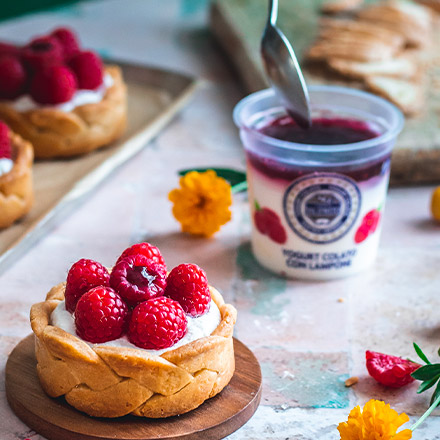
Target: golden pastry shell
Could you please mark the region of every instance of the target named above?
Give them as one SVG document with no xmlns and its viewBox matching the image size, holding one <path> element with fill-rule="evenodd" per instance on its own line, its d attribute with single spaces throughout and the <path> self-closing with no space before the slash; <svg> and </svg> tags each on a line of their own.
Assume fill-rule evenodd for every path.
<svg viewBox="0 0 440 440">
<path fill-rule="evenodd" d="M 32 305 L 30 316 L 32 328 L 35 334 L 37 365 L 37 371 L 43 389 L 52 397 L 64 396 L 67 402 L 77 409 L 95 417 L 118 417 L 130 414 L 143 417 L 156 418 L 167 417 L 185 413 L 199 406 L 206 400 L 218 394 L 230 381 L 235 369 L 235 364 L 232 335 L 237 313 L 233 306 L 225 303 L 220 293 L 215 288 L 210 287 L 212 299 L 220 310 L 221 322 L 211 335 L 170 350 L 159 356 L 150 354 L 142 349 L 106 346 L 97 344 L 91 346 L 79 338 L 51 325 L 50 320 L 51 313 L 64 298 L 65 282 L 54 287 L 47 295 L 46 301 Z"/>
<path fill-rule="evenodd" d="M 105 72 L 113 78 L 113 85 L 107 89 L 103 98 L 100 102 L 81 105 L 68 112 L 63 111 L 54 107 L 42 107 L 22 112 L 17 111 L 7 102 L 0 102 L 0 119 L 4 120 L 13 130 L 32 143 L 36 158 L 45 159 L 59 157 L 70 157 L 86 153 L 107 145 L 121 136 L 126 126 L 127 110 L 127 92 L 120 68 L 114 65 L 105 66 Z"/>
<path fill-rule="evenodd" d="M 33 149 L 31 144 L 13 132 L 10 132 L 10 137 L 12 149 L 12 159 L 14 163 L 11 171 L 0 176 L 0 228 L 5 228 L 9 226 L 28 212 L 32 206 L 33 200 L 32 166 L 33 160 Z"/>
</svg>

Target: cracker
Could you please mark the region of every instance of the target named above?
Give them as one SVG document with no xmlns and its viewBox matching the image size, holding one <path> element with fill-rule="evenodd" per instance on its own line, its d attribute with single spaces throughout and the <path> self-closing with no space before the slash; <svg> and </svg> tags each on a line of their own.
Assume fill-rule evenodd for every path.
<svg viewBox="0 0 440 440">
<path fill-rule="evenodd" d="M 371 22 L 367 22 L 351 20 L 331 19 L 327 18 L 321 20 L 320 25 L 321 25 L 320 38 L 328 38 L 336 33 L 347 34 L 354 34 L 365 37 L 374 37 L 379 39 L 384 43 L 396 47 L 400 47 L 404 45 L 405 39 L 401 32 L 383 27 L 384 26 L 376 25 Z"/>
<path fill-rule="evenodd" d="M 349 378 L 345 381 L 345 385 L 346 387 L 350 387 L 358 383 L 359 381 L 358 377 L 354 376 Z"/>
<path fill-rule="evenodd" d="M 434 10 L 435 11 L 440 12 L 440 0 L 415 0 L 419 3 L 426 7 L 428 7 Z"/>
<path fill-rule="evenodd" d="M 339 31 L 330 29 L 328 30 L 324 30 L 320 33 L 319 38 L 322 41 L 328 41 L 334 43 L 348 43 L 352 45 L 352 48 L 362 45 L 388 46 L 396 52 L 403 48 L 404 39 L 402 38 L 386 41 L 379 35 L 369 34 L 352 31 Z"/>
<path fill-rule="evenodd" d="M 317 42 L 311 47 L 308 50 L 305 55 L 309 60 L 325 60 L 333 58 L 337 58 L 348 59 L 356 61 L 376 61 L 389 59 L 396 54 L 396 49 L 376 41 L 371 42 L 365 41 L 366 42 L 358 41 L 355 46 L 352 41 L 340 41 L 322 40 Z"/>
<path fill-rule="evenodd" d="M 423 108 L 425 102 L 423 86 L 419 83 L 412 81 L 382 76 L 371 76 L 365 79 L 365 82 L 368 88 L 373 92 L 379 94 L 393 103 L 402 110 L 405 115 L 413 115 L 419 113 Z"/>
<path fill-rule="evenodd" d="M 390 8 L 397 11 L 411 20 L 415 22 L 422 28 L 431 29 L 433 25 L 433 17 L 432 13 L 430 9 L 422 5 L 413 2 L 405 1 L 390 0 L 387 4 Z"/>
<path fill-rule="evenodd" d="M 388 29 L 401 33 L 405 38 L 408 45 L 413 46 L 423 46 L 431 42 L 432 20 L 432 16 L 428 9 L 422 6 L 414 4 L 395 2 L 391 2 L 372 6 L 365 8 L 358 13 L 358 19 L 365 22 L 370 22 Z"/>
<path fill-rule="evenodd" d="M 381 76 L 408 79 L 416 77 L 418 73 L 418 68 L 416 63 L 408 57 L 401 56 L 396 58 L 379 61 L 363 62 L 357 62 L 344 59 L 332 58 L 327 60 L 329 66 L 334 70 L 341 74 L 351 78 L 364 80 L 370 76 Z"/>
<path fill-rule="evenodd" d="M 327 0 L 321 7 L 321 12 L 325 14 L 335 14 L 348 11 L 351 11 L 361 6 L 364 0 Z"/>
</svg>

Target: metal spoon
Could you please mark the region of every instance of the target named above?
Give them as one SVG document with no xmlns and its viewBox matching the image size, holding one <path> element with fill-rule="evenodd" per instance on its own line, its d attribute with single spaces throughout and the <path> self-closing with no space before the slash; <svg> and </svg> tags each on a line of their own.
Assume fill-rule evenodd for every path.
<svg viewBox="0 0 440 440">
<path fill-rule="evenodd" d="M 285 36 L 276 25 L 278 13 L 278 0 L 269 0 L 269 13 L 268 18 L 261 42 L 261 53 L 267 77 L 271 86 L 291 117 L 303 128 L 310 128 L 312 124 L 310 112 L 310 107 L 308 91 L 302 72 L 292 47 Z"/>
</svg>

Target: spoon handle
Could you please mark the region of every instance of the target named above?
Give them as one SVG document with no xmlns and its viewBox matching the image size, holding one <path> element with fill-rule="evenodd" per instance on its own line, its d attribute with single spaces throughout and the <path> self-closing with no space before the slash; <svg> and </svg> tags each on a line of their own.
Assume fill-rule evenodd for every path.
<svg viewBox="0 0 440 440">
<path fill-rule="evenodd" d="M 274 26 L 276 25 L 276 23 L 278 15 L 278 0 L 269 0 L 269 6 L 268 23 L 269 23 Z"/>
</svg>

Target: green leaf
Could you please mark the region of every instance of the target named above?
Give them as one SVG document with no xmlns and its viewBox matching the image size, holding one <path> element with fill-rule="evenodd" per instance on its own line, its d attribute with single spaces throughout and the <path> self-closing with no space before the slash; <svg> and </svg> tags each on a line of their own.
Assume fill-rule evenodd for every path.
<svg viewBox="0 0 440 440">
<path fill-rule="evenodd" d="M 440 377 L 440 375 L 438 375 L 433 378 L 432 379 L 423 381 L 420 385 L 417 391 L 418 395 L 419 394 L 425 391 L 434 386 Z"/>
<path fill-rule="evenodd" d="M 242 182 L 231 186 L 231 190 L 232 194 L 236 194 L 238 193 L 247 191 L 248 187 L 248 184 L 246 180 Z"/>
<path fill-rule="evenodd" d="M 440 375 L 440 364 L 430 364 L 421 367 L 412 373 L 411 375 L 414 379 L 423 381 L 433 379 L 435 376 Z"/>
<path fill-rule="evenodd" d="M 432 405 L 436 399 L 440 396 L 440 382 L 439 382 L 432 396 L 431 400 L 430 405 Z"/>
<path fill-rule="evenodd" d="M 439 347 L 438 354 L 440 357 L 440 349 Z"/>
<path fill-rule="evenodd" d="M 417 354 L 425 363 L 430 364 L 431 364 L 427 357 L 418 345 L 414 341 L 413 344 L 415 350 Z"/>
<path fill-rule="evenodd" d="M 210 167 L 206 168 L 194 168 L 181 170 L 177 173 L 181 176 L 183 176 L 189 172 L 193 171 L 202 172 L 206 172 L 207 170 L 211 170 L 215 171 L 218 176 L 223 178 L 229 182 L 231 186 L 233 186 L 246 181 L 246 173 L 242 171 L 237 170 L 228 168 L 217 168 Z"/>
</svg>

